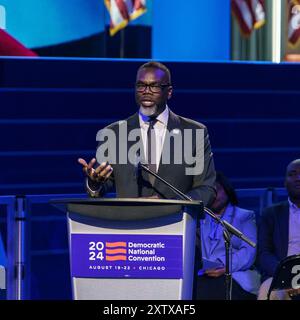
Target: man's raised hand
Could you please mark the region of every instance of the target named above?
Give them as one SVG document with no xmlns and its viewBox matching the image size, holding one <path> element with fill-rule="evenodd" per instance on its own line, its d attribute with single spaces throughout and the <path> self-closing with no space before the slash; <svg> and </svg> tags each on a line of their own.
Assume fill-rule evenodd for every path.
<svg viewBox="0 0 300 320">
<path fill-rule="evenodd" d="M 96 160 L 94 157 L 88 164 L 84 159 L 80 158 L 79 157 L 78 161 L 82 166 L 83 167 L 83 171 L 89 179 L 93 181 L 94 182 L 102 183 L 106 181 L 109 178 L 113 171 L 113 169 L 109 163 L 107 162 L 102 162 L 98 167 L 94 168 L 95 162 L 96 164 Z"/>
</svg>

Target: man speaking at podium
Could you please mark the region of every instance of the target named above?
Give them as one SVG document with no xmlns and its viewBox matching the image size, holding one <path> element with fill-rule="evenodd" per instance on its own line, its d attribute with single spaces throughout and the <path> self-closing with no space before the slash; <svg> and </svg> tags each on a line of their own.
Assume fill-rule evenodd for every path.
<svg viewBox="0 0 300 320">
<path fill-rule="evenodd" d="M 215 196 L 215 168 L 209 138 L 206 127 L 201 123 L 176 115 L 169 109 L 167 102 L 172 96 L 172 89 L 170 70 L 160 62 L 148 62 L 139 67 L 136 78 L 135 93 L 136 102 L 139 108 L 138 112 L 125 120 L 114 123 L 99 131 L 97 135 L 98 146 L 96 157 L 88 163 L 83 159 L 78 159 L 87 177 L 86 185 L 89 195 L 93 197 L 101 197 L 106 193 L 115 190 L 117 197 L 126 198 L 146 197 L 153 198 L 175 199 L 179 197 L 166 185 L 149 173 L 141 169 L 140 163 L 147 164 L 148 168 L 157 174 L 182 192 L 187 194 L 194 200 L 202 200 L 205 206 L 212 202 Z"/>
</svg>

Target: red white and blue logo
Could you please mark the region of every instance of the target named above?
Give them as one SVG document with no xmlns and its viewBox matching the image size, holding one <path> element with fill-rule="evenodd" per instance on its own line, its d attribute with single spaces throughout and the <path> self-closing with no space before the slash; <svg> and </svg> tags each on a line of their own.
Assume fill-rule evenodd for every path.
<svg viewBox="0 0 300 320">
<path fill-rule="evenodd" d="M 182 236 L 176 235 L 127 235 L 73 234 L 71 237 L 71 271 L 73 277 L 108 278 L 120 278 L 124 277 L 128 278 L 153 278 L 180 279 L 183 275 L 183 269 Z"/>
</svg>

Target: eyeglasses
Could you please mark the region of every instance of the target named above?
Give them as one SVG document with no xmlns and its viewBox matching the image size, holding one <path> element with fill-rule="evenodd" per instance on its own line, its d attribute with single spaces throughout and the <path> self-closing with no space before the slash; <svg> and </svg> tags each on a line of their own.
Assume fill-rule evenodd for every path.
<svg viewBox="0 0 300 320">
<path fill-rule="evenodd" d="M 143 92 L 147 89 L 145 88 L 149 88 L 152 93 L 160 93 L 165 87 L 169 87 L 171 85 L 169 84 L 152 84 L 138 83 L 135 85 L 137 93 L 138 92 Z"/>
</svg>

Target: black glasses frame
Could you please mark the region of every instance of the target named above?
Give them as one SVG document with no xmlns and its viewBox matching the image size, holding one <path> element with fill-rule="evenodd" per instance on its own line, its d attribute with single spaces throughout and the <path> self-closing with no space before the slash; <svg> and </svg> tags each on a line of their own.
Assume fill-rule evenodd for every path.
<svg viewBox="0 0 300 320">
<path fill-rule="evenodd" d="M 146 89 L 147 87 L 153 93 L 159 93 L 166 87 L 168 87 L 172 85 L 170 84 L 150 84 L 140 83 L 136 83 L 135 86 L 137 92 L 144 92 Z"/>
</svg>

